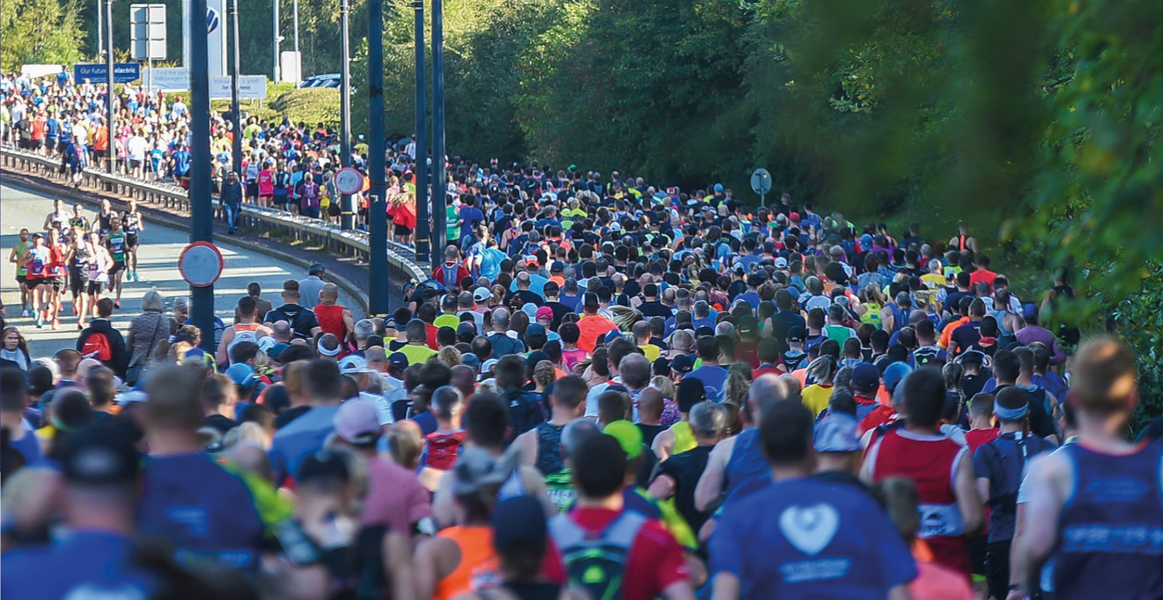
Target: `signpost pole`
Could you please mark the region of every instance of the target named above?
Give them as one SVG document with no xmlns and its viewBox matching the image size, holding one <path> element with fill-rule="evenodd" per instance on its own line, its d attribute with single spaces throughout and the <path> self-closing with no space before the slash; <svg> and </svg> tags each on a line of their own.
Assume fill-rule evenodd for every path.
<svg viewBox="0 0 1163 600">
<path fill-rule="evenodd" d="M 373 315 L 385 315 L 388 311 L 388 288 L 386 190 L 386 173 L 383 82 L 383 52 L 382 33 L 383 17 L 382 0 L 368 0 L 368 100 L 369 104 L 368 165 L 368 174 L 370 178 L 369 226 L 369 312 Z"/>
<path fill-rule="evenodd" d="M 424 9 L 423 0 L 414 0 L 412 6 L 415 10 L 415 86 L 416 134 L 414 165 L 414 181 L 416 188 L 416 226 L 414 230 L 415 246 L 414 253 L 417 260 L 423 261 L 428 259 L 429 212 L 428 207 L 427 131 L 426 100 L 424 22 Z"/>
<path fill-rule="evenodd" d="M 114 96 L 115 70 L 115 54 L 113 50 L 113 0 L 106 0 L 106 15 L 107 23 L 106 32 L 108 36 L 107 45 L 107 95 L 106 99 L 107 107 L 106 141 L 107 147 L 106 154 L 107 172 L 113 175 L 115 168 L 115 119 Z"/>
<path fill-rule="evenodd" d="M 349 21 L 350 5 L 349 0 L 341 0 L 341 47 L 342 51 L 341 62 L 341 163 L 343 167 L 351 167 L 351 117 L 350 94 L 350 74 Z M 343 194 L 342 205 L 341 225 L 344 230 L 354 229 L 355 221 L 355 214 L 354 197 L 349 194 Z"/>
<path fill-rule="evenodd" d="M 185 25 L 190 42 L 189 70 L 191 98 L 191 151 L 193 158 L 191 166 L 189 196 L 191 211 L 190 242 L 213 242 L 213 230 L 211 196 L 211 179 L 209 73 L 207 15 L 207 0 L 191 0 L 191 16 Z M 214 286 L 190 288 L 192 322 L 203 332 L 201 348 L 207 352 L 214 353 Z"/>
</svg>

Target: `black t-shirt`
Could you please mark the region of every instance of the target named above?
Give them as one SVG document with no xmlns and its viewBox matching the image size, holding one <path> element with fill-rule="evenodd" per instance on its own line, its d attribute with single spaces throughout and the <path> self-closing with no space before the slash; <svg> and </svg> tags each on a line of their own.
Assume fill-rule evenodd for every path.
<svg viewBox="0 0 1163 600">
<path fill-rule="evenodd" d="M 287 409 L 276 417 L 274 423 L 276 429 L 281 429 L 310 410 L 311 407 L 305 405 Z"/>
<path fill-rule="evenodd" d="M 510 295 L 508 303 L 512 306 L 521 307 L 528 303 L 531 303 L 539 307 L 544 304 L 544 300 L 542 296 L 540 296 L 529 290 L 518 290 Z"/>
<path fill-rule="evenodd" d="M 712 513 L 699 511 L 695 508 L 694 497 L 694 492 L 700 477 L 705 470 L 712 447 L 708 446 L 699 446 L 691 450 L 672 456 L 659 465 L 658 474 L 663 475 L 669 475 L 675 482 L 675 507 L 691 527 L 697 533 L 710 517 Z"/>
<path fill-rule="evenodd" d="M 549 307 L 553 312 L 553 320 L 551 324 L 551 328 L 553 331 L 557 331 L 565 315 L 575 312 L 569 306 L 557 301 L 553 301 L 549 302 L 545 302 L 545 306 Z"/>
<path fill-rule="evenodd" d="M 644 318 L 650 318 L 656 316 L 663 317 L 664 319 L 673 316 L 673 311 L 660 302 L 656 300 L 652 301 L 644 302 L 638 307 Z"/>
<path fill-rule="evenodd" d="M 652 446 L 655 438 L 658 434 L 667 429 L 667 427 L 660 425 L 648 425 L 639 423 L 637 426 L 640 430 L 643 436 L 643 443 L 647 446 Z"/>
<path fill-rule="evenodd" d="M 972 399 L 973 396 L 981 392 L 989 378 L 987 375 L 981 374 L 975 375 L 967 375 L 963 377 L 961 386 L 964 394 L 967 399 Z"/>
<path fill-rule="evenodd" d="M 203 422 L 205 426 L 210 427 L 215 429 L 224 435 L 230 430 L 238 426 L 239 423 L 220 414 L 216 414 L 205 418 Z"/>
<path fill-rule="evenodd" d="M 403 341 L 396 339 L 394 339 L 389 342 L 388 347 L 389 351 L 395 352 L 400 350 L 407 345 L 407 341 Z"/>
</svg>

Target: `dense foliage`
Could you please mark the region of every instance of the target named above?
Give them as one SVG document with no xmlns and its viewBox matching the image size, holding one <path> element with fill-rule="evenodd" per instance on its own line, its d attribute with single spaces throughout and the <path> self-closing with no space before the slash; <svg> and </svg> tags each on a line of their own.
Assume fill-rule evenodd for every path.
<svg viewBox="0 0 1163 600">
<path fill-rule="evenodd" d="M 25 64 L 72 64 L 82 57 L 80 45 L 85 38 L 85 31 L 81 28 L 80 5 L 77 0 L 4 0 L 0 6 L 0 70 L 15 71 Z"/>
<path fill-rule="evenodd" d="M 1163 4 L 1064 0 L 958 2 L 942 0 L 448 0 L 445 5 L 447 139 L 450 153 L 512 162 L 535 158 L 551 165 L 645 176 L 649 181 L 689 186 L 719 179 L 748 199 L 747 175 L 758 165 L 771 170 L 777 190 L 842 210 L 854 221 L 922 222 L 933 237 L 952 232 L 955 221 L 965 218 L 1016 282 L 1023 299 L 1036 300 L 1053 271 L 1067 266 L 1084 301 L 1071 314 L 1055 315 L 1094 329 L 1115 329 L 1134 343 L 1144 361 L 1145 399 L 1156 413 L 1161 402 L 1158 310 L 1163 246 L 1163 148 L 1159 143 L 1163 73 Z M 407 0 L 385 0 L 385 119 L 390 137 L 405 136 L 414 130 L 413 10 Z M 338 0 L 299 5 L 305 74 L 339 71 Z M 271 3 L 241 3 L 244 72 L 271 72 Z M 352 2 L 356 131 L 366 124 L 366 2 Z M 15 5 L 56 5 L 38 10 L 67 25 L 76 21 L 66 0 L 15 0 L 2 3 L 5 39 L 13 28 L 43 26 L 12 19 Z M 284 49 L 291 48 L 291 2 L 281 2 Z M 5 68 L 25 48 L 4 44 Z M 171 50 L 181 39 L 171 18 Z M 175 16 L 181 1 L 167 0 Z"/>
</svg>

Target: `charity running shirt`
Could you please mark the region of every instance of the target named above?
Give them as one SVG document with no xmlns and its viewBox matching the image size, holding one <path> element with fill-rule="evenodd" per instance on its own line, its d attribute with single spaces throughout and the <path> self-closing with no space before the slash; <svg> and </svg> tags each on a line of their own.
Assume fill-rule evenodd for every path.
<svg viewBox="0 0 1163 600">
<path fill-rule="evenodd" d="M 883 600 L 891 587 L 909 582 L 918 574 L 913 559 L 901 536 L 882 509 L 868 495 L 848 486 L 808 479 L 794 479 L 775 483 L 742 499 L 725 510 L 709 542 L 712 573 L 730 572 L 741 580 L 741 598 L 814 598 Z"/>
<path fill-rule="evenodd" d="M 22 548 L 4 555 L 3 564 L 3 576 L 0 580 L 0 598 L 100 598 L 114 600 L 143 600 L 155 592 L 159 582 L 144 569 L 133 562 L 135 549 L 130 539 L 119 534 L 94 530 L 76 530 L 48 547 L 28 549 Z"/>
</svg>

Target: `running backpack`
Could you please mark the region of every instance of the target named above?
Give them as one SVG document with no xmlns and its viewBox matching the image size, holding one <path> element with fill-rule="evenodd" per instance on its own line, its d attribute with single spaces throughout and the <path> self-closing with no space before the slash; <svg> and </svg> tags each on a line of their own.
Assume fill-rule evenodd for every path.
<svg viewBox="0 0 1163 600">
<path fill-rule="evenodd" d="M 646 517 L 635 512 L 624 511 L 602 531 L 595 535 L 584 530 L 566 514 L 555 516 L 548 522 L 550 534 L 562 555 L 570 586 L 584 588 L 590 598 L 597 600 L 621 600 L 625 565 L 635 538 L 646 521 Z"/>
<path fill-rule="evenodd" d="M 442 433 L 436 432 L 429 434 L 425 437 L 426 442 L 427 466 L 440 470 L 450 470 L 455 463 L 466 435 L 463 430 L 449 433 Z"/>
<path fill-rule="evenodd" d="M 81 349 L 82 356 L 89 357 L 91 356 L 104 363 L 112 359 L 112 348 L 106 335 L 102 333 L 92 333 L 86 339 Z"/>
</svg>

